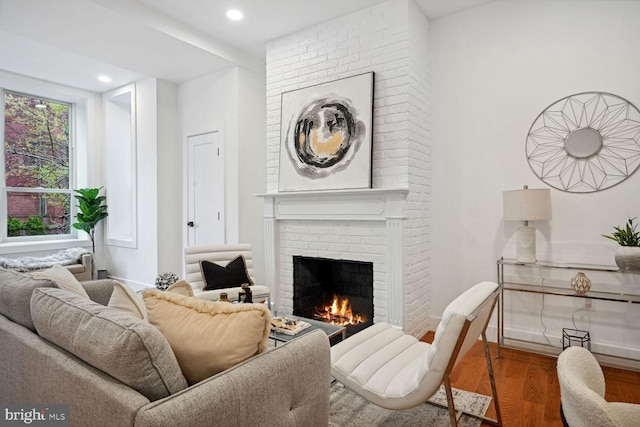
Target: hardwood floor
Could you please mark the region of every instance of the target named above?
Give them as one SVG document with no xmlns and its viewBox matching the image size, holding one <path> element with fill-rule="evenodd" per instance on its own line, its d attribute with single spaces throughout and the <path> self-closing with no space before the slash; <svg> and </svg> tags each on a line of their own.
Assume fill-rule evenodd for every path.
<svg viewBox="0 0 640 427">
<path fill-rule="evenodd" d="M 490 349 L 499 402 L 504 426 L 562 427 L 559 410 L 560 402 L 560 393 L 556 370 L 557 358 L 510 349 L 501 349 L 500 358 L 496 358 L 496 343 L 490 343 Z M 478 341 L 453 371 L 451 377 L 452 387 L 491 396 L 491 391 L 482 341 Z M 606 385 L 606 399 L 610 401 L 621 401 L 640 404 L 640 373 L 607 367 L 603 367 Z M 433 332 L 429 332 L 421 340 L 427 342 L 433 342 Z M 491 403 L 486 416 L 495 417 L 494 407 Z M 482 427 L 490 425 L 483 422 Z"/>
</svg>

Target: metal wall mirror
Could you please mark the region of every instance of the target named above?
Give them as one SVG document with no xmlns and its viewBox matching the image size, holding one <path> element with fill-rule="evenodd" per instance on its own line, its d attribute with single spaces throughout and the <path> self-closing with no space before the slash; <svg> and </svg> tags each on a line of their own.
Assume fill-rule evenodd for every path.
<svg viewBox="0 0 640 427">
<path fill-rule="evenodd" d="M 532 170 L 542 181 L 555 188 L 566 192 L 584 193 L 600 191 L 611 187 L 630 177 L 640 167 L 640 111 L 628 101 L 618 96 L 602 92 L 584 92 L 560 99 L 542 111 L 534 121 L 529 131 L 526 144 L 526 153 L 528 162 Z"/>
</svg>

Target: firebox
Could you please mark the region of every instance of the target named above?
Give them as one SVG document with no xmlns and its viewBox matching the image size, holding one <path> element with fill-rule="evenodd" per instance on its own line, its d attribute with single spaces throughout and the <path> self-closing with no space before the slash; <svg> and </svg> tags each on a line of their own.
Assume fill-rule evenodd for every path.
<svg viewBox="0 0 640 427">
<path fill-rule="evenodd" d="M 297 256 L 293 256 L 293 310 L 295 315 L 341 325 L 346 326 L 348 336 L 353 334 L 373 324 L 374 307 L 373 302 L 373 263 L 366 262 Z"/>
</svg>

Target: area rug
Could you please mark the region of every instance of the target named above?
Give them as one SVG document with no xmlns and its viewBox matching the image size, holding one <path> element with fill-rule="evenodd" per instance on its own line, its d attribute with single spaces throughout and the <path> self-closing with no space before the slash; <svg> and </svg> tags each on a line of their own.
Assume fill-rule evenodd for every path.
<svg viewBox="0 0 640 427">
<path fill-rule="evenodd" d="M 450 426 L 450 422 L 448 409 L 429 404 L 423 404 L 411 409 L 396 411 L 387 410 L 368 402 L 361 397 L 347 389 L 341 383 L 335 382 L 331 387 L 330 427 L 368 427 L 385 426 L 394 427 L 398 426 L 409 427 L 445 427 Z M 456 410 L 480 415 L 484 415 L 491 402 L 491 397 L 452 388 Z M 480 420 L 463 414 L 459 421 L 459 427 L 478 427 L 482 424 Z M 443 386 L 430 400 L 441 405 L 446 405 L 446 396 Z"/>
</svg>

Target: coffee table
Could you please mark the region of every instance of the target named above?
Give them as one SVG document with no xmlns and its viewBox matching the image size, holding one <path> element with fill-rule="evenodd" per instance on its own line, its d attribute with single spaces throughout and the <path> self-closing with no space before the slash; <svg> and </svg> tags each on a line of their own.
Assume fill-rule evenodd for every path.
<svg viewBox="0 0 640 427">
<path fill-rule="evenodd" d="M 319 329 L 326 333 L 329 339 L 340 335 L 343 341 L 346 337 L 346 327 L 327 323 L 320 321 L 299 316 L 289 315 L 285 315 L 287 317 L 301 320 L 310 324 L 310 326 L 294 335 L 291 335 L 280 332 L 273 329 L 270 331 L 269 338 L 274 340 L 276 347 L 278 342 L 287 342 L 304 335 L 314 330 Z"/>
</svg>

